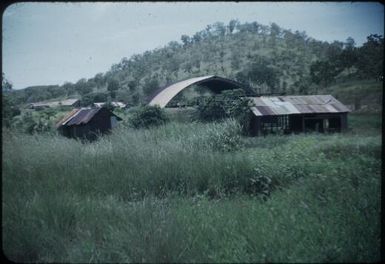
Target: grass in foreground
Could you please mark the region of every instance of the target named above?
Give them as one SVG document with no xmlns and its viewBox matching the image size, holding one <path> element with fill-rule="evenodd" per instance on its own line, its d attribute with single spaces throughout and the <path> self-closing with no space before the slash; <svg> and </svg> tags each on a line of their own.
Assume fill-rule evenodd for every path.
<svg viewBox="0 0 385 264">
<path fill-rule="evenodd" d="M 380 190 L 381 140 L 374 116 L 372 122 L 366 122 L 356 115 L 355 124 L 367 124 L 366 134 L 355 133 L 357 127 L 345 135 L 306 135 L 259 138 L 237 138 L 235 125 L 230 122 L 222 124 L 170 124 L 156 129 L 135 131 L 123 128 L 93 144 L 85 144 L 52 135 L 22 135 L 3 131 L 3 241 L 5 256 L 16 261 L 71 262 L 303 262 L 379 261 L 380 233 Z"/>
</svg>

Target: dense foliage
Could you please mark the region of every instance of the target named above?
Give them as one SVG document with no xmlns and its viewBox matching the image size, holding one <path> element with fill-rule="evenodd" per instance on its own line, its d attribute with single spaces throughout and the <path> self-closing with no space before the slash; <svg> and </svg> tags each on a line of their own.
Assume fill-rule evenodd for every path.
<svg viewBox="0 0 385 264">
<path fill-rule="evenodd" d="M 380 261 L 381 207 L 380 199 L 381 165 L 381 119 L 379 115 L 350 115 L 349 120 L 350 130 L 347 134 L 317 135 L 270 136 L 259 138 L 240 138 L 236 122 L 230 120 L 219 123 L 170 123 L 150 129 L 135 129 L 121 128 L 91 144 L 47 134 L 28 135 L 15 133 L 7 129 L 3 130 L 3 181 L 2 214 L 3 248 L 5 256 L 16 262 L 208 262 L 374 262 Z"/>
<path fill-rule="evenodd" d="M 151 106 L 147 105 L 145 106 L 141 106 L 133 110 L 132 110 L 130 119 L 129 120 L 129 125 L 135 128 L 149 128 L 154 126 L 158 126 L 164 124 L 168 121 L 168 118 L 163 109 L 162 109 L 158 106 Z"/>
<path fill-rule="evenodd" d="M 16 105 L 15 100 L 12 95 L 12 90 L 13 86 L 11 82 L 6 79 L 4 73 L 2 73 L 2 126 L 4 126 L 9 127 L 12 121 L 12 118 L 20 114 L 20 110 L 19 109 Z"/>
<path fill-rule="evenodd" d="M 245 91 L 241 89 L 237 89 L 233 90 L 225 90 L 220 93 L 216 95 L 208 96 L 204 96 L 200 97 L 198 101 L 197 112 L 198 119 L 204 121 L 209 121 L 222 120 L 227 118 L 231 118 L 235 119 L 238 123 L 241 129 L 243 134 L 247 134 L 249 129 L 248 125 L 250 121 L 250 104 L 249 100 L 245 95 Z"/>
<path fill-rule="evenodd" d="M 239 88 L 235 90 L 225 90 L 220 93 L 219 94 L 207 97 L 201 97 L 198 104 L 198 111 L 200 119 L 207 121 L 219 120 L 222 119 L 232 117 L 236 118 L 249 111 L 249 100 L 245 96 L 245 92 Z"/>
</svg>

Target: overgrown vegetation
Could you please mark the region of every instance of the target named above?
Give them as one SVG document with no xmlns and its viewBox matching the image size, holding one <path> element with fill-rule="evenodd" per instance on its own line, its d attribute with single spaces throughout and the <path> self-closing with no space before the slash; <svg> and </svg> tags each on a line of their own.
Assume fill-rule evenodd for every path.
<svg viewBox="0 0 385 264">
<path fill-rule="evenodd" d="M 204 96 L 200 97 L 197 109 L 197 117 L 196 118 L 202 121 L 207 121 L 222 120 L 228 118 L 232 118 L 236 120 L 243 134 L 247 134 L 249 129 L 248 125 L 250 121 L 250 106 L 251 104 L 245 93 L 243 89 L 236 89 L 234 90 L 223 90 L 220 94 L 209 96 L 210 97 Z"/>
<path fill-rule="evenodd" d="M 353 39 L 330 43 L 314 40 L 303 32 L 286 30 L 273 23 L 269 27 L 255 22 L 242 24 L 233 19 L 228 25 L 217 22 L 192 36 L 182 35 L 182 43 L 172 41 L 165 47 L 123 59 L 106 73 L 99 73 L 93 78 L 63 85 L 33 87 L 13 92 L 11 83 L 3 76 L 3 212 L 3 250 L 8 259 L 20 262 L 379 262 L 380 222 L 381 117 L 383 42 L 382 36 L 370 35 L 362 47 L 356 47 Z M 173 106 L 191 106 L 197 104 L 199 109 L 189 108 L 179 111 L 142 105 L 150 95 L 161 86 L 181 79 L 212 74 L 239 80 L 256 93 L 314 94 L 330 93 L 345 103 L 353 105 L 360 113 L 349 114 L 349 131 L 345 134 L 312 134 L 251 138 L 243 136 L 245 119 L 249 110 L 244 91 L 234 90 L 208 96 L 198 88 L 178 94 L 172 101 Z M 69 110 L 61 108 L 36 111 L 20 108 L 20 104 L 56 98 L 64 99 L 70 96 L 81 98 L 83 106 L 96 102 L 122 101 L 133 107 L 128 110 L 113 109 L 125 121 L 110 134 L 93 143 L 86 143 L 58 136 L 54 124 Z"/>
<path fill-rule="evenodd" d="M 91 144 L 86 144 L 50 134 L 26 135 L 3 129 L 3 247 L 6 257 L 19 262 L 115 262 L 374 262 L 380 260 L 380 218 L 381 120 L 379 115 L 361 115 L 350 116 L 350 131 L 345 134 L 315 134 L 250 138 L 240 136 L 237 122 L 230 120 L 213 123 L 169 123 L 149 129 L 135 129 L 122 126 L 111 134 Z"/>
<path fill-rule="evenodd" d="M 168 118 L 165 113 L 163 109 L 158 106 L 151 106 L 147 105 L 145 106 L 141 106 L 131 111 L 131 116 L 129 119 L 129 125 L 135 128 L 148 128 L 161 125 L 167 122 Z"/>
</svg>

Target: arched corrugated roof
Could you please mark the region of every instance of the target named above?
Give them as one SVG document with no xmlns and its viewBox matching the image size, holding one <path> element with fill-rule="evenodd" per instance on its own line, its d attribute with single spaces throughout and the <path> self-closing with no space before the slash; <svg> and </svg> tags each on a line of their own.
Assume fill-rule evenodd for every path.
<svg viewBox="0 0 385 264">
<path fill-rule="evenodd" d="M 213 75 L 197 77 L 181 81 L 168 86 L 163 89 L 158 93 L 150 100 L 149 105 L 158 105 L 163 108 L 180 92 L 184 89 L 192 85 L 199 85 L 204 86 L 215 92 L 219 92 L 221 90 L 239 88 L 243 86 L 235 81 L 217 76 Z"/>
</svg>

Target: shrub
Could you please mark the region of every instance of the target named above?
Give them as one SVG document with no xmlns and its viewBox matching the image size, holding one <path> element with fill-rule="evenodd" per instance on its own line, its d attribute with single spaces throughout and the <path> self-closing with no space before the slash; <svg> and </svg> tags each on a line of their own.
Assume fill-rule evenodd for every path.
<svg viewBox="0 0 385 264">
<path fill-rule="evenodd" d="M 207 144 L 212 150 L 217 151 L 231 151 L 235 150 L 240 149 L 241 145 L 241 127 L 233 118 L 224 122 L 214 126 L 209 127 L 207 140 Z"/>
<path fill-rule="evenodd" d="M 242 132 L 247 134 L 247 130 L 249 122 L 249 100 L 245 96 L 245 92 L 241 89 L 237 89 L 233 90 L 227 90 L 223 91 L 219 94 L 211 97 L 204 97 L 200 98 L 197 112 L 198 118 L 204 121 L 209 121 L 220 120 L 226 118 L 233 118 L 237 120 L 241 126 Z"/>
<path fill-rule="evenodd" d="M 132 127 L 137 128 L 147 128 L 161 125 L 167 122 L 168 118 L 163 109 L 162 109 L 158 106 L 150 106 L 146 105 L 148 106 L 142 106 L 135 110 L 132 114 L 131 118 L 129 119 L 129 123 Z"/>
</svg>

